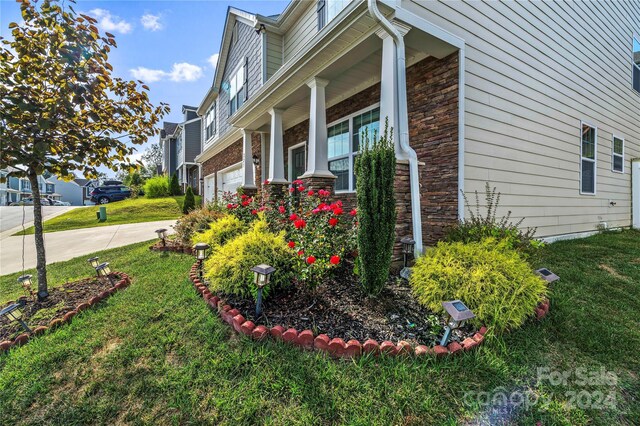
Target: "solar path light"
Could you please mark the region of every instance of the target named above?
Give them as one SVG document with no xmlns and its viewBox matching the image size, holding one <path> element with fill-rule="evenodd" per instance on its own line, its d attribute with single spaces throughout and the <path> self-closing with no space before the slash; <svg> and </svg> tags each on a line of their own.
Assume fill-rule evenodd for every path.
<svg viewBox="0 0 640 426">
<path fill-rule="evenodd" d="M 441 346 L 446 346 L 450 337 L 452 331 L 461 327 L 469 320 L 475 318 L 475 314 L 464 305 L 463 301 L 457 300 L 442 302 L 443 309 L 444 308 L 448 315 L 447 324 L 445 327 L 445 333 L 440 343 Z"/>
<path fill-rule="evenodd" d="M 26 332 L 31 333 L 32 331 L 27 325 L 22 318 L 22 309 L 26 303 L 23 299 L 18 302 L 10 305 L 4 308 L 0 312 L 0 317 L 4 316 L 11 322 L 18 322 L 21 326 Z"/>
<path fill-rule="evenodd" d="M 261 315 L 262 311 L 262 293 L 265 286 L 269 284 L 271 274 L 275 271 L 274 267 L 264 264 L 260 264 L 251 269 L 252 272 L 254 272 L 254 281 L 257 287 L 256 317 L 257 318 Z"/>
<path fill-rule="evenodd" d="M 112 286 L 115 286 L 115 283 L 113 277 L 112 278 L 110 267 L 108 262 L 107 262 L 100 264 L 96 269 L 99 275 L 108 278 Z"/>
<path fill-rule="evenodd" d="M 403 266 L 404 266 L 400 272 L 400 276 L 405 279 L 408 280 L 411 274 L 411 270 L 408 266 L 408 257 L 414 253 L 415 240 L 410 237 L 405 237 L 401 239 L 403 258 Z"/>
<path fill-rule="evenodd" d="M 161 228 L 162 229 L 157 229 L 155 232 L 157 233 L 158 237 L 162 242 L 163 246 L 166 246 L 167 229 Z"/>
<path fill-rule="evenodd" d="M 206 243 L 197 243 L 194 247 L 195 256 L 199 263 L 198 267 L 199 271 L 199 277 L 201 281 L 203 278 L 203 261 L 207 258 L 210 245 Z"/>
</svg>

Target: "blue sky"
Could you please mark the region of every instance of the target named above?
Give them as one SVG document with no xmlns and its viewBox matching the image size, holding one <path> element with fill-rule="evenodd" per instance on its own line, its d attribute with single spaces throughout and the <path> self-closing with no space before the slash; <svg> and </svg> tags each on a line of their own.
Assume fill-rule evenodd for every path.
<svg viewBox="0 0 640 426">
<path fill-rule="evenodd" d="M 267 1 L 80 1 L 73 8 L 98 18 L 101 29 L 115 34 L 118 48 L 111 52 L 110 61 L 114 68 L 114 75 L 129 79 L 142 79 L 150 88 L 150 98 L 153 103 L 165 102 L 170 104 L 172 110 L 165 121 L 181 121 L 181 106 L 185 104 L 197 106 L 208 90 L 213 79 L 215 62 L 211 59 L 219 50 L 227 8 L 231 6 L 254 13 L 269 15 L 282 13 L 289 0 Z M 8 26 L 11 21 L 20 22 L 19 5 L 13 0 L 0 0 L 0 36 L 9 36 Z M 138 148 L 141 153 L 146 145 Z"/>
</svg>

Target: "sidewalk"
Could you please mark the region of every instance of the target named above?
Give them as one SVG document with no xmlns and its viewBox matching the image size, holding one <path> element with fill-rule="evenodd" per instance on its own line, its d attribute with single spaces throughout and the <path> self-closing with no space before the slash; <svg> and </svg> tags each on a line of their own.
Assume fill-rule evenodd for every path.
<svg viewBox="0 0 640 426">
<path fill-rule="evenodd" d="M 172 234 L 175 220 L 160 221 L 89 228 L 48 233 L 44 234 L 47 264 L 71 259 L 83 255 L 111 248 L 119 247 L 156 238 L 155 229 L 166 228 Z M 0 275 L 22 271 L 22 258 L 23 236 L 10 236 L 0 240 Z M 36 261 L 35 242 L 34 235 L 25 235 L 24 240 L 24 269 L 36 268 Z"/>
</svg>

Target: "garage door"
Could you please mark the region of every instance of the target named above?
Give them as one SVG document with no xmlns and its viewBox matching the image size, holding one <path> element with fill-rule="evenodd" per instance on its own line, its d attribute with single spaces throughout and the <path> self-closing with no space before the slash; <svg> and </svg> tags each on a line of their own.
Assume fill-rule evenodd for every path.
<svg viewBox="0 0 640 426">
<path fill-rule="evenodd" d="M 205 202 L 213 202 L 215 191 L 214 192 L 215 186 L 214 187 L 215 183 L 214 175 L 210 176 L 208 176 L 204 178 L 204 190 Z"/>
<path fill-rule="evenodd" d="M 226 171 L 221 173 L 220 186 L 221 192 L 229 192 L 233 193 L 237 192 L 237 187 L 241 186 L 242 180 L 242 169 L 240 165 L 239 167 L 231 170 Z"/>
</svg>

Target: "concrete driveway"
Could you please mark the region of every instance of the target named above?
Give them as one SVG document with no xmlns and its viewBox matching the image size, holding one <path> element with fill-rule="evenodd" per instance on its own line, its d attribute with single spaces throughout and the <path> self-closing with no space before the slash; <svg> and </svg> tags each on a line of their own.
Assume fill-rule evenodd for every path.
<svg viewBox="0 0 640 426">
<path fill-rule="evenodd" d="M 66 260 L 105 249 L 119 247 L 156 238 L 155 229 L 166 228 L 172 234 L 175 220 L 162 221 L 106 226 L 48 233 L 44 234 L 47 264 Z M 25 236 L 6 236 L 0 239 L 0 275 L 10 274 L 22 270 L 22 254 L 24 245 L 24 269 L 36 268 L 35 240 L 33 234 Z"/>
<path fill-rule="evenodd" d="M 4 235 L 19 232 L 22 228 L 22 223 L 24 218 L 24 227 L 27 228 L 33 225 L 33 206 L 0 206 L 0 234 Z M 42 209 L 43 219 L 46 220 L 62 214 L 76 208 L 83 208 L 85 207 L 71 206 L 43 206 Z"/>
</svg>

